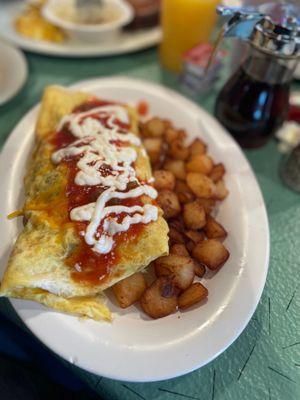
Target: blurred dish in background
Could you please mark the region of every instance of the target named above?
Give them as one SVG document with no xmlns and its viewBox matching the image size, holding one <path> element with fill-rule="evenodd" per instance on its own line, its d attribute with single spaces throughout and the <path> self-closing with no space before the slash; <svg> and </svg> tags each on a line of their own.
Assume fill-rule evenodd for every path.
<svg viewBox="0 0 300 400">
<path fill-rule="evenodd" d="M 127 25 L 133 18 L 133 11 L 130 5 L 123 0 L 102 0 L 98 5 L 90 6 L 86 2 L 86 6 L 78 0 L 48 0 L 42 8 L 42 15 L 47 21 L 54 24 L 66 32 L 69 37 L 79 41 L 90 42 L 103 42 L 109 40 L 116 39 L 117 35 L 121 34 L 121 29 Z"/>
<path fill-rule="evenodd" d="M 147 48 L 158 44 L 161 38 L 161 32 L 158 26 L 153 28 L 141 29 L 133 31 L 123 31 L 118 35 L 110 40 L 104 41 L 95 40 L 89 41 L 76 39 L 65 34 L 64 40 L 59 42 L 46 40 L 40 37 L 26 36 L 22 35 L 15 27 L 15 22 L 28 8 L 32 3 L 16 0 L 12 0 L 1 4 L 0 23 L 0 35 L 9 41 L 25 50 L 42 54 L 66 57 L 89 57 L 115 55 L 127 53 Z M 34 5 L 39 7 L 44 0 L 36 0 Z M 44 31 L 42 35 L 47 35 Z M 34 23 L 29 25 L 34 26 Z M 49 25 L 55 27 L 55 25 Z"/>
<path fill-rule="evenodd" d="M 52 6 L 53 10 L 57 17 L 63 20 L 78 24 L 89 25 L 94 25 L 110 23 L 120 19 L 122 15 L 122 10 L 119 5 L 124 1 L 102 0 L 69 0 L 59 1 L 47 0 L 46 5 Z"/>
<path fill-rule="evenodd" d="M 132 22 L 128 25 L 127 29 L 131 29 L 133 30 L 138 29 L 142 29 L 156 26 L 159 22 L 159 16 L 160 6 L 161 0 L 127 0 L 128 3 L 133 7 L 134 11 L 134 18 Z"/>
<path fill-rule="evenodd" d="M 0 65 L 0 106 L 15 96 L 20 90 L 23 86 L 27 78 L 28 72 L 27 63 L 25 58 L 22 52 L 8 44 L 0 41 L 0 52 L 1 56 Z"/>
</svg>

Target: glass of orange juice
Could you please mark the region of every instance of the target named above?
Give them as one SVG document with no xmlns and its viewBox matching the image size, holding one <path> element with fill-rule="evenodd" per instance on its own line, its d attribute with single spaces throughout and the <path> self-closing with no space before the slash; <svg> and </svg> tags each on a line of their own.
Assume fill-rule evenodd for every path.
<svg viewBox="0 0 300 400">
<path fill-rule="evenodd" d="M 176 72 L 180 72 L 182 65 L 182 54 L 200 43 L 205 43 L 209 41 L 213 30 L 215 26 L 217 16 L 216 11 L 216 7 L 220 2 L 220 0 L 162 0 L 161 17 L 163 36 L 162 42 L 160 48 L 160 56 L 162 63 L 166 68 Z"/>
</svg>

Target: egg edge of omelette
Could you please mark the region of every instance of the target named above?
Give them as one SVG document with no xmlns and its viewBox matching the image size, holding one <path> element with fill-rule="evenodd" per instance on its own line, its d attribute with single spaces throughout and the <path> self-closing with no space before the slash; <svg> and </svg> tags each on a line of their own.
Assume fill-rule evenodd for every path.
<svg viewBox="0 0 300 400">
<path fill-rule="evenodd" d="M 60 236 L 59 228 L 54 228 L 46 221 L 41 223 L 43 215 L 39 212 L 29 213 L 29 221 L 17 239 L 1 284 L 0 296 L 14 297 L 33 300 L 60 311 L 85 316 L 98 320 L 102 319 L 111 320 L 109 309 L 99 300 L 99 295 L 107 288 L 112 286 L 117 282 L 147 267 L 153 260 L 168 253 L 168 227 L 166 222 L 162 217 L 161 210 L 157 220 L 146 225 L 137 243 L 133 245 L 131 251 L 124 252 L 123 262 L 105 284 L 101 287 L 74 282 L 70 277 L 70 269 L 63 264 L 64 248 L 58 244 Z M 30 176 L 33 172 L 39 148 L 49 133 L 56 129 L 57 124 L 63 116 L 70 113 L 76 107 L 95 97 L 83 92 L 77 92 L 57 86 L 51 86 L 45 89 L 37 123 L 36 132 L 37 141 L 33 157 L 29 164 L 25 180 L 30 192 Z M 152 177 L 150 163 L 142 147 L 138 151 L 138 163 L 141 174 L 148 178 Z M 135 109 L 126 106 L 131 119 L 133 131 L 137 132 L 138 119 Z M 68 240 L 67 236 L 63 239 Z"/>
</svg>

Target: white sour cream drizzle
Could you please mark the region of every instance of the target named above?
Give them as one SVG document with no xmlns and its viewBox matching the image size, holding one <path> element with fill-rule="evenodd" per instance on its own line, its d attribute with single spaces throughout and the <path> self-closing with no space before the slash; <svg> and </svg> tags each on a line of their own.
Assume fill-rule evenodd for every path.
<svg viewBox="0 0 300 400">
<path fill-rule="evenodd" d="M 140 146 L 141 142 L 139 138 L 132 133 L 122 133 L 120 126 L 114 122 L 117 119 L 125 124 L 129 124 L 129 117 L 125 108 L 115 105 L 97 107 L 85 112 L 68 115 L 62 118 L 57 128 L 58 132 L 67 124 L 70 131 L 77 140 L 52 154 L 52 161 L 57 164 L 67 157 L 80 156 L 77 165 L 78 171 L 75 177 L 75 184 L 82 186 L 102 185 L 108 188 L 100 195 L 95 203 L 91 203 L 72 209 L 70 213 L 71 220 L 78 221 L 88 221 L 89 225 L 84 233 L 85 240 L 88 245 L 93 246 L 93 250 L 101 254 L 108 254 L 113 248 L 115 243 L 113 236 L 118 233 L 127 231 L 131 225 L 142 223 L 146 224 L 158 219 L 158 210 L 156 206 L 149 204 L 142 206 L 133 206 L 129 207 L 120 205 L 112 206 L 105 206 L 111 199 L 121 199 L 134 198 L 146 195 L 153 199 L 157 197 L 156 189 L 148 185 L 143 185 L 139 182 L 132 164 L 137 158 L 137 151 L 128 145 Z M 127 192 L 122 192 L 126 189 L 129 182 L 136 182 L 137 187 Z M 108 176 L 102 175 L 101 167 L 107 167 L 109 165 L 111 172 Z M 120 223 L 117 216 L 121 213 L 127 214 Z M 98 118 L 100 117 L 107 118 L 106 127 Z M 102 225 L 103 234 L 99 234 L 98 229 Z M 116 145 L 116 141 L 125 144 L 121 146 Z"/>
</svg>

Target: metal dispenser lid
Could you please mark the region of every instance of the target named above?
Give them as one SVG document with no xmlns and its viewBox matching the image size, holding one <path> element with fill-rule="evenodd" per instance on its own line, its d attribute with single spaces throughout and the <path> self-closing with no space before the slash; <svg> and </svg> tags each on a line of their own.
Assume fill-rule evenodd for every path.
<svg viewBox="0 0 300 400">
<path fill-rule="evenodd" d="M 290 58 L 296 58 L 300 57 L 300 7 L 292 3 L 287 3 L 275 2 L 273 3 L 267 3 L 255 8 L 253 7 L 229 8 L 231 7 L 218 6 L 217 11 L 221 16 L 229 18 L 223 28 L 223 36 L 239 37 L 247 41 L 257 48 L 265 52 L 279 57 Z"/>
</svg>

